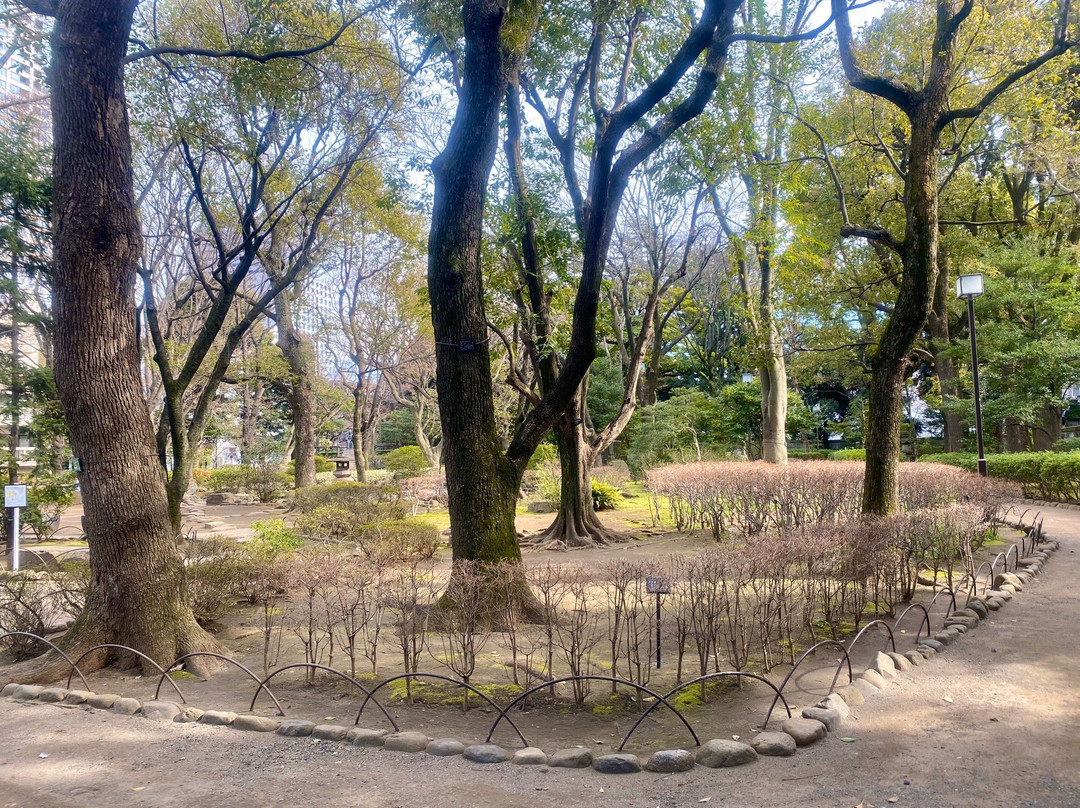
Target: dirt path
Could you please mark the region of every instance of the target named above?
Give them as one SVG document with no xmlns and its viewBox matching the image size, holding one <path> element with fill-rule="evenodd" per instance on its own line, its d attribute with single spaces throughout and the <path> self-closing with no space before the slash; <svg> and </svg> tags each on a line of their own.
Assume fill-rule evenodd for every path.
<svg viewBox="0 0 1080 808">
<path fill-rule="evenodd" d="M 698 769 L 687 774 L 614 777 L 594 773 L 502 766 L 483 768 L 459 759 L 439 759 L 247 733 L 198 725 L 167 725 L 90 710 L 0 700 L 0 807 L 143 807 L 228 805 L 232 808 L 305 803 L 390 808 L 513 806 L 573 808 L 580 806 L 690 806 L 705 803 L 730 806 L 888 806 L 929 806 L 1080 808 L 1080 628 L 1080 598 L 1074 583 L 1080 579 L 1080 512 L 1045 507 L 1047 532 L 1063 542 L 1041 576 L 978 630 L 865 705 L 842 733 L 856 740 L 845 744 L 835 736 L 791 758 L 768 758 L 735 770 Z"/>
</svg>

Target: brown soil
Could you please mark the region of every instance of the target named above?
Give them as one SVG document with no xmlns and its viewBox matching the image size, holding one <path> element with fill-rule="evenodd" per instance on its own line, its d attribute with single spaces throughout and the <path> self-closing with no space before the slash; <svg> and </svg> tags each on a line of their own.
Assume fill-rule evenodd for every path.
<svg viewBox="0 0 1080 808">
<path fill-rule="evenodd" d="M 836 736 L 789 759 L 765 759 L 737 770 L 698 770 L 680 775 L 611 778 L 588 772 L 476 766 L 459 759 L 435 759 L 193 725 L 166 725 L 89 710 L 0 701 L 0 806 L 195 806 L 221 803 L 239 807 L 307 801 L 365 806 L 477 806 L 694 805 L 703 800 L 725 805 L 884 806 L 889 799 L 911 806 L 1080 806 L 1080 767 L 1076 766 L 1075 735 L 1080 725 L 1080 696 L 1074 675 L 1080 664 L 1080 604 L 1072 584 L 1080 573 L 1080 513 L 1046 507 L 1046 528 L 1063 543 L 1040 577 L 980 629 L 858 710 L 858 718 L 842 731 L 855 742 L 843 743 Z M 629 716 L 557 715 L 542 710 L 519 717 L 529 741 L 550 751 L 574 738 L 601 753 L 627 725 Z M 690 713 L 703 738 L 752 735 L 763 714 L 761 688 L 754 688 Z M 483 739 L 493 715 L 473 710 L 467 717 L 452 708 L 415 709 L 393 707 L 404 728 L 423 729 L 431 735 Z M 295 683 L 281 690 L 292 715 L 351 724 L 356 702 L 334 685 L 311 689 Z M 178 682 L 194 705 L 243 711 L 254 688 L 222 675 L 208 683 Z M 154 687 L 149 679 L 104 672 L 90 678 L 93 689 L 149 698 Z M 673 720 L 660 715 L 635 748 L 689 744 Z M 665 537 L 613 552 L 666 554 L 680 543 Z M 810 675 L 802 684 L 807 699 L 823 686 Z M 594 550 L 562 556 L 587 562 Z M 513 736 L 500 730 L 497 740 L 512 748 Z M 373 712 L 364 725 L 383 726 Z M 271 714 L 262 701 L 258 713 Z"/>
</svg>

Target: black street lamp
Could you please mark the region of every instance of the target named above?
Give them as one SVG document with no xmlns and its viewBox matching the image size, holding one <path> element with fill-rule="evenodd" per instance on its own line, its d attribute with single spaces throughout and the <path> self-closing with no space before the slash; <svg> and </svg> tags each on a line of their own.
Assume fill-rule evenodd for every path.
<svg viewBox="0 0 1080 808">
<path fill-rule="evenodd" d="M 969 330 L 972 362 L 973 384 L 977 441 L 978 447 L 978 471 L 981 476 L 987 476 L 987 467 L 984 449 L 984 439 L 983 435 L 977 347 L 976 342 L 976 330 L 973 301 L 984 292 L 983 276 L 979 274 L 971 274 L 958 276 L 956 287 L 958 299 L 967 300 Z"/>
</svg>

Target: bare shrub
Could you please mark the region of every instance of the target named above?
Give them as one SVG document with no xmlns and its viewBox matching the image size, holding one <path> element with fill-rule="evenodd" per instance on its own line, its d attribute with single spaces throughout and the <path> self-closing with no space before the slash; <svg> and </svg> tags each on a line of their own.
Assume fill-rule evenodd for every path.
<svg viewBox="0 0 1080 808">
<path fill-rule="evenodd" d="M 439 611 L 436 628 L 442 643 L 443 655 L 435 660 L 441 662 L 468 685 L 476 668 L 477 657 L 491 636 L 483 628 L 483 622 L 490 612 L 490 589 L 493 573 L 483 563 L 471 561 L 456 561 L 444 593 L 442 606 Z M 468 711 L 468 690 L 465 690 L 464 707 Z"/>
<path fill-rule="evenodd" d="M 559 611 L 567 592 L 567 572 L 562 566 L 547 563 L 526 568 L 526 578 L 538 601 L 541 613 L 541 630 L 544 639 L 545 661 L 545 673 L 550 680 L 554 678 L 554 664 L 556 627 L 559 621 Z"/>
<path fill-rule="evenodd" d="M 591 601 L 594 578 L 587 570 L 567 570 L 565 577 L 565 593 L 563 601 L 564 610 L 555 626 L 555 637 L 571 676 L 582 676 L 593 672 L 592 652 L 603 636 L 595 606 Z M 575 702 L 579 707 L 591 693 L 592 681 L 577 679 L 571 683 Z"/>
<path fill-rule="evenodd" d="M 386 588 L 386 607 L 392 619 L 394 634 L 401 656 L 405 673 L 418 673 L 419 661 L 427 647 L 429 618 L 436 599 L 437 587 L 430 563 L 418 562 L 393 569 L 387 573 Z M 412 705 L 412 687 L 410 679 L 406 679 L 406 691 L 408 703 Z"/>
</svg>

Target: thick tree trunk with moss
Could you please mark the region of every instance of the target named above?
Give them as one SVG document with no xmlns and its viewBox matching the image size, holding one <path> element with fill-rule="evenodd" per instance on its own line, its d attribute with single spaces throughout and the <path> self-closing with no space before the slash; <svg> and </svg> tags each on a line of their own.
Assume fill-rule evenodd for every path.
<svg viewBox="0 0 1080 808">
<path fill-rule="evenodd" d="M 482 285 L 481 252 L 487 183 L 497 144 L 499 110 L 507 83 L 500 36 L 507 10 L 496 0 L 475 0 L 465 3 L 464 18 L 466 41 L 463 82 L 456 117 L 444 150 L 433 162 L 435 193 L 429 244 L 428 281 L 436 346 L 437 380 L 454 558 L 496 563 L 520 558 L 515 527 L 516 499 L 521 472 L 506 459 L 497 429 L 492 396 L 492 379 Z"/>
<path fill-rule="evenodd" d="M 935 127 L 939 107 L 932 96 L 909 115 L 912 126 L 906 194 L 907 235 L 902 251 L 903 273 L 895 305 L 871 360 L 871 375 L 866 439 L 867 457 L 863 496 L 863 512 L 885 516 L 899 507 L 898 469 L 901 437 L 902 386 L 909 372 L 910 352 L 930 312 L 937 275 L 938 231 L 938 134 Z"/>
<path fill-rule="evenodd" d="M 154 431 L 141 390 L 133 291 L 141 244 L 132 180 L 131 152 L 123 78 L 123 61 L 135 4 L 134 0 L 60 0 L 52 42 L 52 108 L 54 139 L 55 372 L 75 454 L 80 458 L 85 531 L 90 551 L 90 582 L 85 608 L 61 644 L 74 651 L 102 641 L 130 645 L 166 666 L 184 653 L 216 648 L 218 644 L 197 625 L 189 605 L 183 564 L 174 539 L 163 473 L 156 457 Z M 33 676 L 44 680 L 67 672 L 64 662 L 48 659 Z M 88 666 L 105 664 L 112 655 L 102 652 Z"/>
</svg>

